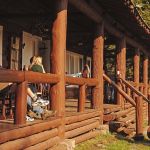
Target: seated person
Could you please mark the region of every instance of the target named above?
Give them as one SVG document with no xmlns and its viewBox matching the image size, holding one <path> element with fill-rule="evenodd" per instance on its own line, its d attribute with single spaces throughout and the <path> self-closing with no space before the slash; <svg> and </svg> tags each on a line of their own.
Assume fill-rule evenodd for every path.
<svg viewBox="0 0 150 150">
<path fill-rule="evenodd" d="M 46 110 L 46 109 L 43 108 L 49 104 L 49 101 L 48 100 L 44 100 L 39 97 L 38 97 L 36 93 L 37 93 L 36 88 L 34 85 L 35 84 L 29 84 L 27 90 L 28 95 L 27 99 L 28 107 L 28 115 L 31 117 L 37 118 L 38 119 L 43 118 L 41 119 L 46 119 L 46 118 L 51 116 L 55 114 L 55 112 Z M 34 57 L 36 56 L 32 57 L 32 59 L 30 59 L 30 63 L 31 63 L 29 71 L 30 70 L 36 72 L 45 73 L 45 71 L 42 64 L 42 58 L 40 57 Z M 32 114 L 32 111 L 35 112 L 36 115 L 35 116 L 33 112 Z M 33 61 L 35 62 L 32 62 Z"/>
<path fill-rule="evenodd" d="M 33 65 L 29 67 L 31 67 L 31 71 L 43 73 L 45 73 L 45 72 L 42 62 L 42 57 L 38 56 L 35 58 L 34 59 L 34 63 L 31 64 Z"/>
</svg>

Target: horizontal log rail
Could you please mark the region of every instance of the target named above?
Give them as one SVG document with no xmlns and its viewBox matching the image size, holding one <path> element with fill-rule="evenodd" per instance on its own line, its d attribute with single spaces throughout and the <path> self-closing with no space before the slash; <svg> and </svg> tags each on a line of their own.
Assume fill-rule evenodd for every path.
<svg viewBox="0 0 150 150">
<path fill-rule="evenodd" d="M 84 84 L 88 86 L 94 86 L 98 85 L 98 80 L 93 78 L 82 78 L 68 77 L 67 75 L 66 79 L 66 83 L 68 84 L 75 85 L 84 85 Z"/>
<path fill-rule="evenodd" d="M 136 105 L 135 101 L 127 94 L 113 81 L 105 74 L 103 74 L 104 80 L 105 80 L 109 83 L 113 85 L 122 96 L 135 107 Z"/>
<path fill-rule="evenodd" d="M 57 83 L 61 80 L 60 79 L 59 75 L 54 74 L 46 73 L 45 74 L 36 72 L 28 71 L 23 71 L 7 70 L 1 70 L 0 73 L 0 82 L 5 82 L 20 83 L 25 81 L 37 83 Z"/>
<path fill-rule="evenodd" d="M 25 81 L 24 72 L 25 71 L 21 71 L 9 70 L 1 70 L 0 73 L 0 82 L 8 82 L 19 83 Z"/>
<path fill-rule="evenodd" d="M 131 89 L 132 89 L 132 91 L 136 93 L 138 96 L 142 96 L 145 101 L 149 103 L 150 103 L 150 100 L 145 97 L 147 96 L 144 95 L 134 87 L 128 82 L 120 77 L 119 78 L 125 85 Z"/>
<path fill-rule="evenodd" d="M 38 83 L 53 83 L 51 84 L 57 83 L 61 80 L 60 79 L 59 75 L 47 73 L 42 74 L 44 73 L 40 73 L 31 71 L 25 71 L 25 80 L 29 82 Z"/>
</svg>

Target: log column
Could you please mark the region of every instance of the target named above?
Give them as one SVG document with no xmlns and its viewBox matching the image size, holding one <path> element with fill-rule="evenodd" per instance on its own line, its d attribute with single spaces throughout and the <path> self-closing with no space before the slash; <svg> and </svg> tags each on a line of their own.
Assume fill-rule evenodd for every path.
<svg viewBox="0 0 150 150">
<path fill-rule="evenodd" d="M 147 89 L 148 91 L 148 57 L 146 56 L 144 56 L 143 67 L 143 76 L 144 90 L 144 94 L 147 98 L 148 94 L 147 96 L 148 92 Z"/>
<path fill-rule="evenodd" d="M 148 103 L 148 124 L 150 127 L 150 103 Z M 148 95 L 148 99 L 150 99 L 150 95 Z"/>
<path fill-rule="evenodd" d="M 126 75 L 126 40 L 124 36 L 123 38 L 119 40 L 117 47 L 117 62 L 116 67 L 118 73 L 119 70 L 120 76 L 121 78 L 125 79 Z M 123 98 L 118 92 L 117 94 L 117 104 L 122 106 L 124 105 Z M 118 86 L 122 87 L 121 86 L 120 83 L 118 81 Z"/>
<path fill-rule="evenodd" d="M 16 97 L 16 101 L 15 114 L 14 123 L 16 124 L 20 124 L 18 125 L 24 124 L 26 123 L 26 119 L 27 105 L 27 82 L 25 81 L 23 82 L 18 84 L 17 86 Z"/>
<path fill-rule="evenodd" d="M 97 25 L 97 29 L 94 41 L 93 54 L 93 78 L 95 78 L 99 80 L 99 84 L 95 87 L 93 89 L 92 93 L 93 99 L 92 104 L 93 108 L 98 109 L 103 113 L 103 56 L 104 40 L 104 24 L 100 25 Z M 101 124 L 103 121 L 103 117 L 101 120 Z M 102 115 L 101 116 L 102 118 Z"/>
<path fill-rule="evenodd" d="M 142 98 L 143 97 L 140 96 L 136 97 L 135 101 L 136 99 L 136 134 L 135 139 L 138 140 L 143 140 L 144 139 L 143 132 L 143 103 Z"/>
<path fill-rule="evenodd" d="M 59 135 L 60 137 L 64 137 L 64 124 L 65 106 L 65 63 L 66 45 L 66 39 L 67 21 L 67 10 L 68 0 L 55 0 L 56 8 L 56 15 L 55 19 L 53 23 L 52 34 L 52 48 L 50 56 L 51 56 L 51 73 L 57 74 L 60 75 L 60 82 L 51 86 L 50 96 L 51 98 L 51 109 L 57 111 L 57 116 L 61 116 L 62 118 L 62 124 L 59 129 Z"/>
<path fill-rule="evenodd" d="M 136 84 L 136 88 L 139 89 L 139 73 L 140 59 L 140 51 L 138 50 L 135 51 L 134 60 L 134 81 Z"/>
</svg>

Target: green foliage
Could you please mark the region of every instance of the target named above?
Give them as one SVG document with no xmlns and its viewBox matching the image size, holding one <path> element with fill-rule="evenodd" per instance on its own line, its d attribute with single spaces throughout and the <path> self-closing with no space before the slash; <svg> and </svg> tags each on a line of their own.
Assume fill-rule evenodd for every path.
<svg viewBox="0 0 150 150">
<path fill-rule="evenodd" d="M 141 6 L 137 8 L 139 11 L 141 15 L 147 24 L 150 26 L 150 0 L 135 0 L 134 3 L 136 6 Z"/>
</svg>

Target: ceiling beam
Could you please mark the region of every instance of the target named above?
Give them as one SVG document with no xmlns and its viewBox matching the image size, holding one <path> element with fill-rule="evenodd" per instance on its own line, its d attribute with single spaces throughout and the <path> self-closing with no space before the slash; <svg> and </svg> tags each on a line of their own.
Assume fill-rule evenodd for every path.
<svg viewBox="0 0 150 150">
<path fill-rule="evenodd" d="M 98 24 L 102 22 L 103 20 L 105 24 L 105 26 L 104 26 L 107 31 L 111 34 L 117 37 L 117 38 L 121 38 L 125 36 L 124 33 L 122 33 L 110 24 L 109 21 L 104 18 L 102 18 L 102 16 L 97 13 L 94 8 L 93 8 L 84 0 L 69 0 L 69 3 L 76 7 L 79 10 L 86 15 L 96 23 L 98 23 Z M 133 47 L 138 48 L 144 52 L 146 54 L 150 56 L 150 55 L 146 49 L 145 47 L 144 47 L 140 44 L 131 38 L 127 36 L 126 35 L 126 40 L 128 44 L 132 45 Z"/>
</svg>

